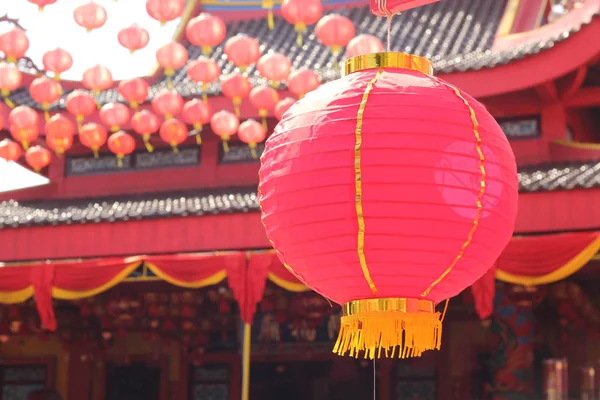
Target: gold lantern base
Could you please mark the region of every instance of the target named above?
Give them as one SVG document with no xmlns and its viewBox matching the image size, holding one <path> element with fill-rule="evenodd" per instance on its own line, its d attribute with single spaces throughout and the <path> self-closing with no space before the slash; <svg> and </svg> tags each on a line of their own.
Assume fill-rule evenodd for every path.
<svg viewBox="0 0 600 400">
<path fill-rule="evenodd" d="M 339 335 L 333 351 L 339 355 L 348 355 L 352 357 L 359 357 L 364 351 L 364 357 L 370 359 L 385 357 L 398 358 L 418 357 L 428 350 L 439 350 L 441 345 L 442 325 L 440 313 L 435 311 L 435 304 L 429 300 L 405 298 L 384 298 L 380 299 L 367 299 L 352 301 L 343 305 L 343 311 Z"/>
</svg>

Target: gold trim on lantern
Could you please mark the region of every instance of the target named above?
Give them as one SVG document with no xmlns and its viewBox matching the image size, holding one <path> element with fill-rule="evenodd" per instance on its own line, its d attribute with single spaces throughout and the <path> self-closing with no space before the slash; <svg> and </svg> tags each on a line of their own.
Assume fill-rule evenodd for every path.
<svg viewBox="0 0 600 400">
<path fill-rule="evenodd" d="M 435 304 L 429 300 L 410 298 L 382 298 L 378 299 L 365 299 L 348 302 L 342 306 L 343 314 L 341 318 L 340 331 L 333 352 L 339 355 L 348 355 L 352 357 L 358 357 L 363 353 L 365 358 L 371 359 L 385 357 L 397 358 L 418 357 L 425 351 L 439 349 L 441 345 L 442 329 L 442 319 L 439 312 L 435 312 Z"/>
<path fill-rule="evenodd" d="M 377 299 L 366 299 L 351 301 L 342 306 L 342 316 L 350 316 L 362 313 L 371 312 L 398 312 L 402 313 L 413 312 L 435 313 L 435 305 L 433 301 L 429 300 L 409 298 L 381 298 Z"/>
<path fill-rule="evenodd" d="M 433 69 L 432 64 L 427 58 L 413 55 L 407 53 L 393 52 L 385 52 L 381 53 L 374 53 L 355 56 L 345 61 L 343 75 L 347 75 L 356 72 L 370 69 L 385 68 L 398 68 L 407 69 L 420 72 L 429 75 L 433 75 Z"/>
</svg>

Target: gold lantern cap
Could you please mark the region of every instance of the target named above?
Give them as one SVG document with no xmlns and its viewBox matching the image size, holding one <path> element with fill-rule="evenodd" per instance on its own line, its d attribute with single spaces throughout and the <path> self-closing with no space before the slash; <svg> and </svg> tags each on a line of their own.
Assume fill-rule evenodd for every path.
<svg viewBox="0 0 600 400">
<path fill-rule="evenodd" d="M 374 53 L 355 56 L 345 61 L 343 75 L 345 76 L 355 72 L 371 69 L 386 68 L 398 68 L 407 69 L 420 72 L 429 75 L 433 75 L 433 68 L 432 64 L 427 58 L 400 52 L 384 52 L 380 53 Z"/>
</svg>

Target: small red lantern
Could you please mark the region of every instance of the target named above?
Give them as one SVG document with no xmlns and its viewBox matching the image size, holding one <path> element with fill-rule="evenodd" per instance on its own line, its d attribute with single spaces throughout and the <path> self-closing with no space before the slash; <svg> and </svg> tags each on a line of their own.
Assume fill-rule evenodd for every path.
<svg viewBox="0 0 600 400">
<path fill-rule="evenodd" d="M 12 137 L 23 146 L 26 151 L 29 147 L 29 143 L 36 141 L 39 135 L 38 130 L 38 116 L 36 111 L 27 106 L 18 106 L 9 112 L 9 126 Z"/>
<path fill-rule="evenodd" d="M 39 173 L 42 169 L 46 167 L 51 163 L 52 157 L 51 152 L 42 146 L 37 145 L 28 149 L 25 154 L 25 161 L 35 172 Z"/>
<path fill-rule="evenodd" d="M 165 90 L 155 95 L 152 101 L 152 107 L 157 114 L 163 115 L 166 120 L 170 119 L 180 113 L 183 107 L 184 102 L 182 97 L 175 91 L 171 90 Z"/>
<path fill-rule="evenodd" d="M 227 111 L 223 110 L 214 114 L 211 118 L 210 124 L 213 132 L 222 139 L 224 152 L 229 152 L 228 142 L 232 136 L 236 134 L 238 130 L 240 123 L 238 117 L 234 114 Z"/>
<path fill-rule="evenodd" d="M 284 18 L 291 24 L 293 24 L 298 35 L 297 43 L 300 48 L 302 45 L 302 39 L 303 35 L 306 31 L 308 25 L 312 25 L 317 23 L 323 14 L 323 9 L 320 0 L 284 0 L 281 6 L 281 11 Z"/>
<path fill-rule="evenodd" d="M 56 134 L 50 135 L 46 134 L 46 143 L 50 149 L 54 151 L 59 156 L 63 155 L 68 149 L 72 147 L 73 141 L 73 135 L 68 135 Z"/>
<path fill-rule="evenodd" d="M 175 118 L 167 120 L 161 125 L 159 134 L 162 140 L 169 144 L 172 148 L 174 152 L 177 152 L 177 146 L 184 142 L 188 136 L 188 130 L 185 124 Z"/>
<path fill-rule="evenodd" d="M 77 7 L 73 13 L 74 18 L 77 24 L 85 28 L 89 32 L 95 29 L 102 27 L 105 23 L 107 19 L 107 14 L 105 9 L 103 6 L 99 5 L 93 1 L 90 2 Z"/>
<path fill-rule="evenodd" d="M 320 19 L 315 28 L 315 32 L 317 37 L 322 44 L 331 48 L 332 53 L 336 56 L 340 54 L 342 50 L 342 47 L 347 46 L 352 39 L 356 36 L 356 31 L 354 25 L 350 19 L 344 16 L 337 14 L 329 14 Z"/>
<path fill-rule="evenodd" d="M 42 60 L 45 70 L 53 72 L 56 80 L 60 80 L 60 74 L 68 70 L 72 67 L 73 63 L 73 59 L 69 52 L 60 48 L 56 48 L 56 49 L 48 51 L 44 54 Z"/>
<path fill-rule="evenodd" d="M 258 115 L 262 118 L 262 122 L 265 132 L 268 128 L 266 119 L 270 111 L 274 111 L 275 107 L 279 100 L 278 92 L 274 89 L 268 86 L 259 86 L 252 89 L 249 95 L 249 99 L 251 103 L 254 107 L 258 109 Z"/>
<path fill-rule="evenodd" d="M 157 61 L 167 77 L 168 88 L 172 88 L 172 84 L 170 78 L 174 75 L 176 70 L 182 68 L 188 62 L 188 53 L 186 48 L 178 42 L 171 42 L 157 49 L 156 56 Z"/>
<path fill-rule="evenodd" d="M 118 91 L 125 101 L 129 103 L 130 107 L 135 109 L 147 99 L 149 91 L 149 85 L 145 79 L 141 78 L 134 78 L 127 80 L 121 81 L 118 86 Z"/>
<path fill-rule="evenodd" d="M 7 161 L 17 161 L 22 155 L 22 151 L 21 146 L 15 142 L 9 139 L 5 139 L 0 142 L 0 158 L 1 158 Z"/>
<path fill-rule="evenodd" d="M 16 65 L 6 63 L 2 62 L 0 65 L 0 93 L 9 107 L 12 108 L 14 107 L 14 103 L 8 98 L 10 96 L 10 92 L 19 88 L 22 82 L 22 75 L 20 71 Z"/>
<path fill-rule="evenodd" d="M 166 24 L 166 22 L 171 21 L 181 16 L 183 12 L 185 4 L 184 0 L 147 0 L 146 5 L 146 9 L 149 15 L 154 19 L 161 22 L 162 26 Z"/>
<path fill-rule="evenodd" d="M 101 65 L 96 65 L 84 71 L 82 80 L 83 86 L 97 95 L 101 93 L 100 92 L 111 88 L 114 82 L 111 73 L 109 69 Z"/>
<path fill-rule="evenodd" d="M 401 358 L 419 356 L 426 350 L 439 349 L 442 324 L 435 306 L 443 300 L 456 295 L 480 278 L 495 262 L 512 236 L 518 204 L 518 183 L 515 159 L 504 133 L 483 105 L 450 84 L 432 76 L 432 65 L 427 59 L 402 53 L 380 53 L 346 61 L 347 76 L 330 85 L 325 85 L 294 105 L 287 113 L 266 143 L 260 172 L 259 199 L 267 235 L 285 266 L 304 282 L 323 296 L 342 305 L 341 330 L 333 352 L 357 356 L 362 352 L 369 358 L 388 356 Z"/>
<path fill-rule="evenodd" d="M 203 125 L 209 123 L 212 115 L 212 111 L 210 105 L 197 99 L 193 99 L 185 103 L 182 110 L 182 116 L 185 122 L 193 126 L 197 144 L 201 145 L 201 136 L 200 132 L 202 131 Z"/>
<path fill-rule="evenodd" d="M 202 13 L 189 21 L 186 27 L 186 36 L 190 43 L 201 48 L 204 55 L 209 55 L 214 47 L 218 45 L 225 39 L 226 33 L 226 26 L 222 19 L 216 16 L 206 13 Z"/>
<path fill-rule="evenodd" d="M 118 34 L 118 40 L 121 45 L 130 51 L 131 55 L 136 51 L 142 49 L 148 45 L 149 39 L 149 35 L 148 31 L 136 24 L 134 24 L 129 27 L 121 29 Z"/>
<path fill-rule="evenodd" d="M 87 123 L 81 127 L 79 134 L 79 138 L 81 143 L 86 147 L 90 148 L 93 152 L 95 157 L 98 158 L 98 152 L 101 147 L 106 143 L 108 135 L 106 128 L 99 124 L 93 123 Z"/>
<path fill-rule="evenodd" d="M 158 131 L 160 126 L 160 120 L 158 116 L 151 112 L 147 110 L 137 111 L 131 118 L 130 124 L 132 128 L 137 134 L 141 135 L 146 148 L 149 152 L 153 152 L 153 147 L 149 142 L 150 136 Z"/>
<path fill-rule="evenodd" d="M 46 120 L 50 119 L 48 112 L 50 105 L 58 101 L 61 97 L 63 92 L 60 83 L 44 76 L 42 76 L 33 80 L 30 85 L 29 90 L 32 99 L 41 105 L 42 110 L 44 111 Z"/>
<path fill-rule="evenodd" d="M 256 151 L 257 144 L 265 140 L 267 132 L 263 125 L 255 120 L 249 119 L 240 124 L 238 131 L 238 135 L 241 141 L 249 146 L 251 154 L 254 159 L 258 158 Z"/>
<path fill-rule="evenodd" d="M 319 76 L 315 71 L 306 69 L 300 69 L 291 73 L 289 77 L 287 82 L 289 90 L 296 95 L 301 99 L 308 93 L 318 88 L 321 84 Z"/>
<path fill-rule="evenodd" d="M 125 156 L 130 154 L 134 151 L 136 146 L 134 138 L 129 134 L 122 131 L 119 131 L 112 134 L 108 139 L 107 143 L 110 151 L 116 155 L 119 168 L 123 166 L 123 160 Z"/>
<path fill-rule="evenodd" d="M 281 81 L 285 81 L 288 77 L 291 71 L 292 63 L 288 57 L 279 53 L 268 53 L 260 58 L 257 64 L 257 69 L 261 75 L 269 80 L 273 86 L 278 86 Z"/>
<path fill-rule="evenodd" d="M 243 34 L 238 34 L 228 39 L 224 47 L 224 52 L 230 62 L 239 68 L 241 72 L 246 72 L 247 67 L 257 62 L 261 55 L 260 46 L 259 42 L 255 39 Z"/>
<path fill-rule="evenodd" d="M 377 16 L 383 17 L 384 16 L 390 16 L 412 8 L 420 7 L 427 4 L 433 3 L 439 0 L 383 0 L 385 1 L 378 0 L 370 0 L 370 7 L 371 13 Z"/>
<path fill-rule="evenodd" d="M 18 59 L 24 57 L 29 47 L 29 41 L 24 31 L 18 28 L 14 28 L 0 35 L 0 50 L 5 56 L 7 62 L 12 63 L 16 63 Z"/>
<path fill-rule="evenodd" d="M 297 100 L 291 97 L 288 97 L 283 99 L 278 102 L 275 108 L 274 113 L 277 119 L 280 120 L 284 117 L 283 116 L 288 110 L 291 106 L 295 104 Z"/>
<path fill-rule="evenodd" d="M 96 111 L 96 106 L 95 99 L 89 92 L 82 90 L 77 89 L 70 93 L 66 98 L 66 108 L 68 112 L 75 116 L 79 128 L 84 120 L 84 118 L 92 114 Z"/>
<path fill-rule="evenodd" d="M 39 12 L 43 12 L 45 6 L 50 5 L 56 3 L 57 0 L 28 0 L 29 2 L 34 4 L 38 6 L 38 8 Z"/>
<path fill-rule="evenodd" d="M 208 85 L 216 81 L 221 74 L 221 70 L 215 61 L 201 55 L 199 58 L 189 63 L 187 70 L 188 76 L 192 81 L 201 85 L 202 93 L 204 102 L 208 101 L 207 97 Z"/>
<path fill-rule="evenodd" d="M 234 73 L 221 78 L 221 90 L 226 97 L 232 100 L 236 116 L 240 116 L 240 106 L 244 98 L 248 97 L 251 90 L 251 85 L 248 79 L 244 76 L 238 73 Z"/>
<path fill-rule="evenodd" d="M 108 103 L 101 107 L 99 114 L 99 117 L 101 121 L 105 126 L 109 127 L 112 132 L 117 132 L 125 125 L 129 122 L 130 118 L 130 113 L 129 109 L 126 105 L 119 103 Z"/>
<path fill-rule="evenodd" d="M 362 34 L 353 38 L 348 44 L 346 48 L 346 57 L 351 58 L 360 55 L 366 54 L 384 52 L 384 46 L 381 40 L 375 36 L 367 34 Z"/>
<path fill-rule="evenodd" d="M 67 118 L 60 114 L 56 114 L 46 121 L 45 128 L 45 132 L 47 136 L 53 136 L 57 137 L 68 136 L 73 137 L 75 133 L 75 129 L 72 122 Z"/>
</svg>

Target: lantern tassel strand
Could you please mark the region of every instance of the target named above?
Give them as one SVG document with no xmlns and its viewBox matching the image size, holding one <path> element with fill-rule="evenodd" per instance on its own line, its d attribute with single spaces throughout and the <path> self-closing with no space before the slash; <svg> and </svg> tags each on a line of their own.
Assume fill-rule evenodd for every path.
<svg viewBox="0 0 600 400">
<path fill-rule="evenodd" d="M 200 131 L 195 132 L 196 144 L 200 146 L 202 143 L 202 139 Z"/>
<path fill-rule="evenodd" d="M 273 11 L 271 7 L 268 12 L 268 24 L 269 30 L 273 30 L 275 26 L 274 19 Z"/>
<path fill-rule="evenodd" d="M 341 356 L 346 355 L 357 358 L 364 352 L 364 357 L 370 359 L 381 358 L 382 354 L 387 358 L 397 358 L 420 357 L 424 351 L 441 348 L 442 324 L 440 318 L 440 313 L 425 313 L 419 312 L 409 313 L 394 311 L 379 311 L 377 312 L 366 312 L 342 317 L 340 332 L 334 348 L 333 352 Z"/>
</svg>

